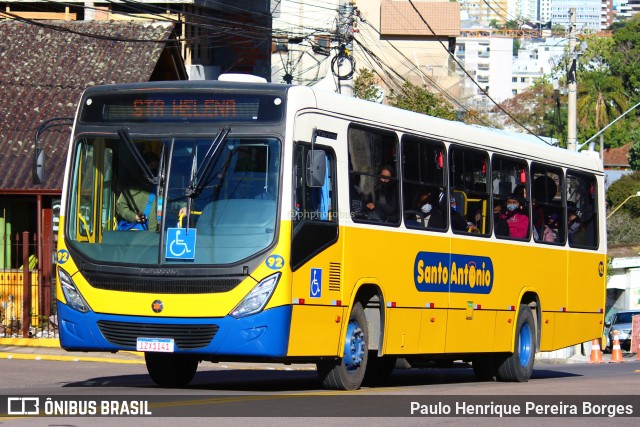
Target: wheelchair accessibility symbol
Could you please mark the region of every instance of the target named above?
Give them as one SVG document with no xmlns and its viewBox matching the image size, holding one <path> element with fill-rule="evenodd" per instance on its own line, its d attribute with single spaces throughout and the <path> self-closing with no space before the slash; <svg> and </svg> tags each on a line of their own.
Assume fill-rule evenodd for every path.
<svg viewBox="0 0 640 427">
<path fill-rule="evenodd" d="M 166 259 L 176 259 L 193 260 L 195 256 L 195 246 L 197 230 L 196 229 L 176 228 L 167 228 L 166 253 Z"/>
<path fill-rule="evenodd" d="M 322 290 L 322 269 L 316 268 L 311 268 L 310 287 L 310 298 L 320 298 Z"/>
</svg>

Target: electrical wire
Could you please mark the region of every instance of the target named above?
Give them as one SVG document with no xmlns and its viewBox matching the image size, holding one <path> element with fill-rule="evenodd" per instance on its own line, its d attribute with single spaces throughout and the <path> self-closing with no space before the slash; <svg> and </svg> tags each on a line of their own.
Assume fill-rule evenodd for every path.
<svg viewBox="0 0 640 427">
<path fill-rule="evenodd" d="M 514 117 L 493 99 L 479 84 L 463 66 L 453 53 L 451 53 L 438 36 L 415 5 L 413 0 L 407 0 L 422 21 L 436 38 L 438 42 L 445 50 L 452 59 L 472 82 L 477 87 L 479 88 L 495 106 L 517 124 L 532 135 L 544 142 L 544 143 L 549 144 L 548 142 L 533 132 L 518 120 Z"/>
</svg>

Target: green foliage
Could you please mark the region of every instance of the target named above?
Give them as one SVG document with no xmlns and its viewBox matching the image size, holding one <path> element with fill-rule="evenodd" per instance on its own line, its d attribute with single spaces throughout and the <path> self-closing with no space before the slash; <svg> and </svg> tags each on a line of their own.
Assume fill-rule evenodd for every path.
<svg viewBox="0 0 640 427">
<path fill-rule="evenodd" d="M 626 175 L 617 180 L 608 187 L 606 194 L 606 200 L 607 204 L 611 210 L 615 209 L 629 197 L 629 196 L 637 194 L 640 189 L 640 172 L 635 172 L 632 174 Z M 628 200 L 611 218 L 612 219 L 616 216 L 622 213 L 626 213 L 637 219 L 640 218 L 640 197 L 635 197 Z"/>
<path fill-rule="evenodd" d="M 631 146 L 629 151 L 628 158 L 629 164 L 632 170 L 636 171 L 640 171 L 640 129 L 636 128 L 630 138 L 634 141 Z"/>
<path fill-rule="evenodd" d="M 381 95 L 381 91 L 378 85 L 378 80 L 373 71 L 363 68 L 358 70 L 358 74 L 354 80 L 354 96 L 358 98 L 373 101 L 377 101 Z"/>
<path fill-rule="evenodd" d="M 578 98 L 577 105 L 579 132 L 580 140 L 586 141 L 626 111 L 628 107 L 628 98 L 623 87 L 622 81 L 619 77 L 610 75 L 608 71 L 599 69 L 582 73 L 578 87 Z"/>
<path fill-rule="evenodd" d="M 607 239 L 608 245 L 630 245 L 640 243 L 640 220 L 634 217 L 622 209 L 611 216 L 607 221 Z"/>
<path fill-rule="evenodd" d="M 624 85 L 629 93 L 635 93 L 636 89 L 640 86 L 640 67 L 637 66 L 640 61 L 640 16 L 636 15 L 628 20 L 624 26 L 616 30 L 613 35 L 614 47 L 611 52 L 609 63 L 612 73 L 621 77 Z"/>
<path fill-rule="evenodd" d="M 510 113 L 513 118 L 533 132 L 538 135 L 553 137 L 563 141 L 566 139 L 563 135 L 566 128 L 566 102 L 557 102 L 556 96 L 560 96 L 560 94 L 554 92 L 552 85 L 542 79 L 527 90 L 518 94 L 502 103 L 501 106 Z M 513 126 L 518 126 L 516 122 L 510 118 L 506 118 L 505 124 Z"/>
<path fill-rule="evenodd" d="M 453 108 L 441 95 L 432 93 L 425 88 L 414 85 L 407 81 L 399 91 L 392 90 L 388 97 L 389 104 L 396 107 L 436 117 L 452 120 L 456 120 L 456 112 Z"/>
</svg>

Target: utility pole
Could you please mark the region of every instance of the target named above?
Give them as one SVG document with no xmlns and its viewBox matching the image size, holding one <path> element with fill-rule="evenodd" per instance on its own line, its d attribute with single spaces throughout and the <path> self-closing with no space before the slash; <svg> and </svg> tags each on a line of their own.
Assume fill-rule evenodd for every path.
<svg viewBox="0 0 640 427">
<path fill-rule="evenodd" d="M 568 128 L 567 149 L 571 151 L 577 151 L 577 80 L 576 73 L 577 63 L 576 42 L 576 36 L 575 32 L 576 22 L 576 8 L 571 8 L 569 11 L 570 16 L 569 37 L 568 46 L 569 44 L 569 53 L 571 61 L 570 68 L 567 76 L 568 90 Z"/>
<path fill-rule="evenodd" d="M 338 51 L 332 61 L 331 66 L 332 71 L 338 80 L 338 90 L 340 94 L 353 97 L 353 75 L 355 71 L 355 60 L 353 57 L 353 29 L 355 6 L 353 1 L 349 1 L 339 6 L 337 26 L 337 37 Z"/>
</svg>

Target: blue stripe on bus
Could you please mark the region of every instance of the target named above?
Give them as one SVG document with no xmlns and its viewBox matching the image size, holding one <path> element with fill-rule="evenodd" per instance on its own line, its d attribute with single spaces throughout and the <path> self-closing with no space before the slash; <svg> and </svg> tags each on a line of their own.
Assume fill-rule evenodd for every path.
<svg viewBox="0 0 640 427">
<path fill-rule="evenodd" d="M 285 357 L 287 352 L 292 306 L 281 306 L 239 319 L 229 316 L 222 318 L 156 318 L 144 316 L 131 316 L 100 314 L 93 312 L 81 313 L 58 301 L 58 314 L 60 329 L 60 339 L 61 347 L 68 350 L 99 351 L 135 350 L 135 348 L 110 343 L 101 333 L 96 322 L 101 320 L 106 321 L 163 325 L 216 324 L 219 329 L 208 346 L 195 349 L 181 349 L 176 346 L 176 353 L 269 357 Z"/>
</svg>

